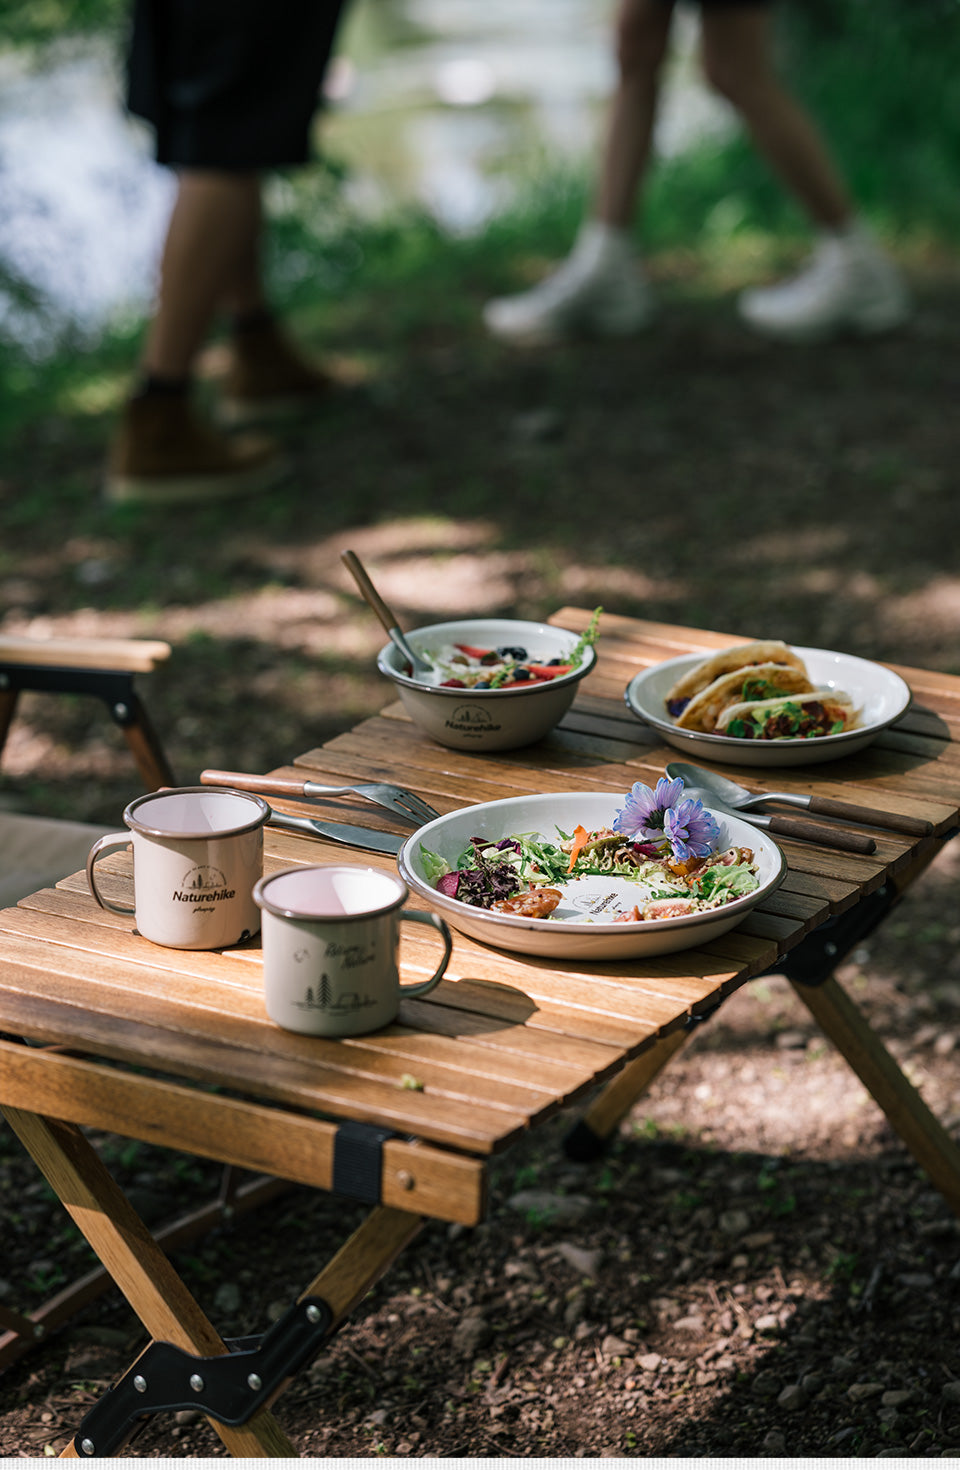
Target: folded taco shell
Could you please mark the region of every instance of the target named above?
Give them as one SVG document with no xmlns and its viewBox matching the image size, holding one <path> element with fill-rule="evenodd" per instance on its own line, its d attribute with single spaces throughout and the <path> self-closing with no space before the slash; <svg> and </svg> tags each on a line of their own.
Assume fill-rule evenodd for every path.
<svg viewBox="0 0 960 1470">
<path fill-rule="evenodd" d="M 741 667 L 716 679 L 692 698 L 676 722 L 679 728 L 712 732 L 717 726 L 721 714 L 729 705 L 788 694 L 813 692 L 814 687 L 803 668 L 770 662 Z"/>
<path fill-rule="evenodd" d="M 806 673 L 802 659 L 780 640 L 767 640 L 750 642 L 720 650 L 684 674 L 668 691 L 665 700 L 668 712 L 675 716 L 680 715 L 690 700 L 721 676 L 750 665 L 772 663 L 788 666 Z"/>
</svg>

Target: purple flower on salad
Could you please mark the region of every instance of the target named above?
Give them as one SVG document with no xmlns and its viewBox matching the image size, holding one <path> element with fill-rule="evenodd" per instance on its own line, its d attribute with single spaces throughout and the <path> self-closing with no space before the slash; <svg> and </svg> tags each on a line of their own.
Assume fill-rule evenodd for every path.
<svg viewBox="0 0 960 1470">
<path fill-rule="evenodd" d="M 613 829 L 637 841 L 662 841 L 665 827 L 665 813 L 681 800 L 683 791 L 683 780 L 679 778 L 671 780 L 661 776 L 654 791 L 640 781 L 635 783 L 626 797 L 624 807 L 617 812 L 613 824 Z"/>
<path fill-rule="evenodd" d="M 625 806 L 616 813 L 613 828 L 639 843 L 656 843 L 661 850 L 668 843 L 677 861 L 686 861 L 691 857 L 709 855 L 719 839 L 719 827 L 698 799 L 683 797 L 684 784 L 682 778 L 668 779 L 661 776 L 654 790 L 640 782 L 636 782 L 626 797 Z"/>
<path fill-rule="evenodd" d="M 690 857 L 706 857 L 716 846 L 719 840 L 719 826 L 699 799 L 686 798 L 664 812 L 664 831 L 670 842 L 674 856 L 679 862 L 686 862 Z"/>
</svg>

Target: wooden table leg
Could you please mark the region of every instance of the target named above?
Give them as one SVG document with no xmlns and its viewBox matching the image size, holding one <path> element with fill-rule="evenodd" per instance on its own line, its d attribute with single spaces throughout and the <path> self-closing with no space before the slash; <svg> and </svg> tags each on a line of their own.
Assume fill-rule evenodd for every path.
<svg viewBox="0 0 960 1470">
<path fill-rule="evenodd" d="M 6 1106 L 2 1112 L 153 1338 L 201 1356 L 218 1356 L 229 1351 L 80 1130 L 76 1126 Z M 242 1426 L 232 1427 L 207 1419 L 228 1449 L 237 1457 L 297 1458 L 296 1450 L 269 1411 L 261 1411 Z M 71 1441 L 61 1457 L 78 1457 Z"/>
<path fill-rule="evenodd" d="M 19 694 L 19 690 L 0 689 L 0 752 L 2 752 L 15 711 Z"/>
<path fill-rule="evenodd" d="M 601 1153 L 606 1141 L 632 1106 L 687 1040 L 690 1033 L 684 1029 L 679 1029 L 658 1040 L 613 1078 L 597 1096 L 568 1135 L 565 1145 L 568 1156 L 581 1160 L 587 1160 Z"/>
<path fill-rule="evenodd" d="M 164 786 L 173 786 L 177 784 L 162 746 L 151 723 L 144 705 L 136 694 L 131 694 L 128 715 L 121 726 L 125 738 L 135 760 L 146 789 L 152 791 Z"/>
<path fill-rule="evenodd" d="M 302 1293 L 302 1297 L 321 1297 L 330 1308 L 333 1315 L 332 1327 L 336 1326 L 365 1295 L 422 1227 L 423 1217 L 380 1205 L 375 1207 L 365 1221 L 349 1238 L 329 1263 Z"/>
<path fill-rule="evenodd" d="M 923 1168 L 956 1215 L 960 1216 L 960 1150 L 934 1116 L 861 1013 L 835 979 L 831 978 L 821 985 L 811 986 L 791 982 L 796 993 L 812 1013 L 824 1032 L 843 1055 L 874 1098 L 919 1165 Z"/>
</svg>

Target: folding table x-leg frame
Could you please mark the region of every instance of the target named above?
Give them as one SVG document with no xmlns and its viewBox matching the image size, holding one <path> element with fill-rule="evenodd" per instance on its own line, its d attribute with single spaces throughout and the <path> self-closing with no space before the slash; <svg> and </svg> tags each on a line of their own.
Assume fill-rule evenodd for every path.
<svg viewBox="0 0 960 1470">
<path fill-rule="evenodd" d="M 827 922 L 799 943 L 769 972 L 783 975 L 874 1098 L 915 1159 L 955 1213 L 960 1217 L 960 1151 L 832 973 L 847 953 L 879 924 L 913 881 L 926 869 L 940 848 L 931 844 L 898 879 L 865 896 L 849 913 Z M 599 1155 L 627 1113 L 686 1042 L 697 1024 L 707 1017 L 692 1016 L 686 1028 L 668 1034 L 630 1063 L 600 1092 L 569 1133 L 565 1147 L 570 1156 L 583 1161 Z"/>
<path fill-rule="evenodd" d="M 299 1367 L 308 1361 L 419 1231 L 425 1217 L 378 1204 L 330 1262 L 310 1282 L 287 1314 L 260 1340 L 229 1344 L 218 1334 L 77 1126 L 5 1106 L 3 1113 L 154 1339 L 115 1387 L 94 1406 L 61 1457 L 95 1458 L 116 1453 L 152 1412 L 189 1406 L 201 1409 L 231 1454 L 240 1457 L 297 1457 L 297 1452 L 268 1407 Z"/>
</svg>

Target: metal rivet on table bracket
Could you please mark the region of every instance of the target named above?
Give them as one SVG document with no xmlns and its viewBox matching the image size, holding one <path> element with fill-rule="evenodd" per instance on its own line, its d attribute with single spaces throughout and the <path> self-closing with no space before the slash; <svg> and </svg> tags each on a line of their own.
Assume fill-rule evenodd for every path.
<svg viewBox="0 0 960 1470">
<path fill-rule="evenodd" d="M 315 1305 L 311 1304 L 306 1308 L 306 1318 L 312 1323 L 319 1322 L 321 1315 L 319 1308 Z"/>
<path fill-rule="evenodd" d="M 95 1451 L 95 1445 L 90 1439 L 86 1438 L 81 1441 L 81 1449 L 84 1454 L 90 1456 L 94 1455 Z"/>
<path fill-rule="evenodd" d="M 415 1186 L 415 1179 L 413 1175 L 404 1169 L 397 1172 L 396 1179 L 400 1188 L 406 1191 L 412 1190 Z"/>
<path fill-rule="evenodd" d="M 136 1375 L 133 1380 L 133 1385 L 137 1392 L 142 1393 L 146 1392 L 147 1386 L 146 1379 L 141 1375 Z"/>
<path fill-rule="evenodd" d="M 129 716 L 129 709 L 127 705 L 121 702 L 119 702 L 113 706 L 113 713 L 115 718 L 119 721 L 125 721 Z"/>
<path fill-rule="evenodd" d="M 838 951 L 838 946 L 832 942 L 826 942 L 824 945 L 824 953 L 829 956 L 837 955 Z"/>
<path fill-rule="evenodd" d="M 202 1392 L 205 1386 L 203 1378 L 199 1374 L 195 1373 L 191 1375 L 189 1381 L 190 1387 L 196 1392 Z"/>
<path fill-rule="evenodd" d="M 259 1375 L 252 1373 L 247 1376 L 247 1383 L 251 1390 L 255 1392 L 260 1390 L 262 1387 L 262 1381 Z"/>
</svg>

